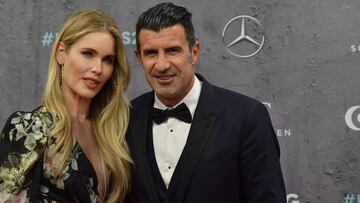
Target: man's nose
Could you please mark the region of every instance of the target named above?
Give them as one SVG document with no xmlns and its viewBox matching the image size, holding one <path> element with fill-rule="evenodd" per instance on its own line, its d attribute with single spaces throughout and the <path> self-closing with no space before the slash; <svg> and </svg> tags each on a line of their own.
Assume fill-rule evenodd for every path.
<svg viewBox="0 0 360 203">
<path fill-rule="evenodd" d="M 159 54 L 158 57 L 157 61 L 155 65 L 156 70 L 160 72 L 166 71 L 170 66 L 170 63 L 164 54 Z"/>
</svg>

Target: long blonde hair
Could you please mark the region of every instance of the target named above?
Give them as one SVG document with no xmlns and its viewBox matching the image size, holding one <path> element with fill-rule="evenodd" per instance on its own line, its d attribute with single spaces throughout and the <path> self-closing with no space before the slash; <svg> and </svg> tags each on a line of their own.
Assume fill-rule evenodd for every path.
<svg viewBox="0 0 360 203">
<path fill-rule="evenodd" d="M 93 124 L 93 129 L 95 137 L 103 163 L 107 166 L 111 173 L 112 183 L 112 190 L 108 195 L 107 202 L 118 202 L 123 200 L 126 194 L 130 191 L 131 179 L 131 168 L 133 163 L 129 154 L 129 150 L 125 138 L 126 131 L 129 121 L 129 103 L 125 93 L 129 82 L 130 72 L 126 54 L 119 30 L 114 21 L 111 17 L 97 10 L 86 10 L 75 13 L 68 18 L 60 31 L 52 49 L 48 72 L 48 77 L 43 100 L 43 105 L 52 113 L 56 115 L 57 121 L 54 127 L 50 132 L 50 136 L 59 135 L 55 151 L 62 151 L 62 155 L 61 160 L 54 171 L 55 177 L 58 177 L 64 168 L 73 146 L 73 140 L 71 132 L 71 120 L 61 90 L 61 68 L 56 59 L 56 53 L 60 42 L 65 43 L 65 51 L 69 50 L 72 45 L 80 38 L 89 33 L 101 31 L 109 31 L 115 40 L 115 57 L 113 73 L 111 77 L 106 83 L 101 90 L 91 101 L 89 116 Z"/>
</svg>

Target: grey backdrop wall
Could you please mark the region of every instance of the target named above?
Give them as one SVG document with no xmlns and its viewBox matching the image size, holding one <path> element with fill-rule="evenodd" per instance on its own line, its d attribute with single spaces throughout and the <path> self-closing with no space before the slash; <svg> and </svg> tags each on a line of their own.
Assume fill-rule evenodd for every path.
<svg viewBox="0 0 360 203">
<path fill-rule="evenodd" d="M 319 203 L 337 202 L 352 203 L 360 203 L 360 79 L 359 57 L 360 51 L 360 0 L 306 0 L 302 1 L 290 0 L 246 0 L 238 1 L 230 0 L 214 1 L 196 0 L 173 1 L 189 8 L 192 12 L 197 35 L 201 44 L 201 57 L 196 70 L 213 83 L 256 98 L 265 103 L 270 113 L 281 147 L 281 159 L 288 195 L 288 203 L 310 202 Z M 0 122 L 2 126 L 11 112 L 18 110 L 30 110 L 39 105 L 47 75 L 47 68 L 52 42 L 66 17 L 75 11 L 88 8 L 95 8 L 103 10 L 115 18 L 121 29 L 131 65 L 132 75 L 128 95 L 132 98 L 149 89 L 143 75 L 142 71 L 133 54 L 135 47 L 135 24 L 137 17 L 141 12 L 158 2 L 154 0 L 90 1 L 53 0 L 49 1 L 22 0 L 12 1 L 0 0 Z M 242 15 L 248 15 L 256 18 L 262 25 L 265 35 L 265 44 L 258 54 L 250 58 L 241 58 L 231 55 L 224 46 L 222 35 L 225 25 L 233 18 Z"/>
</svg>

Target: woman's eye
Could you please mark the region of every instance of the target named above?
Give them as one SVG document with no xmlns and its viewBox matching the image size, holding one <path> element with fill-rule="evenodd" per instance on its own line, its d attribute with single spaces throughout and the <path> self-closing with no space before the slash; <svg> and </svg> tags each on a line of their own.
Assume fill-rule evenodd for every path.
<svg viewBox="0 0 360 203">
<path fill-rule="evenodd" d="M 108 64 L 113 64 L 114 63 L 114 59 L 111 57 L 108 57 L 104 58 L 104 61 Z"/>
<path fill-rule="evenodd" d="M 92 57 L 93 55 L 94 54 L 90 51 L 83 51 L 82 54 L 87 57 Z"/>
</svg>

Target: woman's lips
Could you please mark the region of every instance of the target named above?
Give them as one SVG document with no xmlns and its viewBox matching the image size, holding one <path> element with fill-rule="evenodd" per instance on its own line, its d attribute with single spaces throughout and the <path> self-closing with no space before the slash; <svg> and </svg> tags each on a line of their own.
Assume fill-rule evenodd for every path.
<svg viewBox="0 0 360 203">
<path fill-rule="evenodd" d="M 100 83 L 100 81 L 96 79 L 92 78 L 84 78 L 85 85 L 90 89 L 96 89 Z"/>
</svg>

